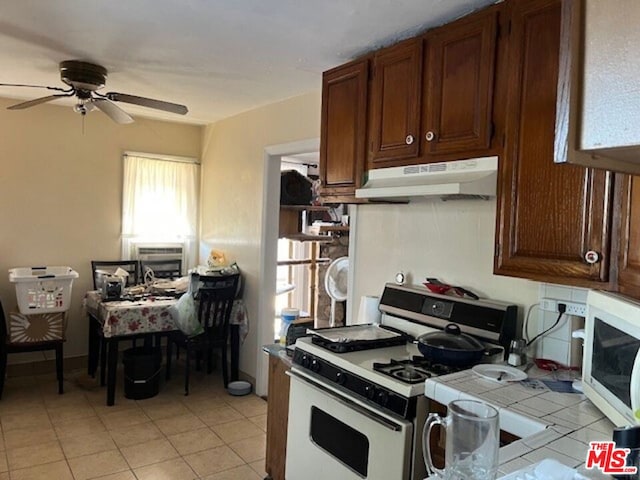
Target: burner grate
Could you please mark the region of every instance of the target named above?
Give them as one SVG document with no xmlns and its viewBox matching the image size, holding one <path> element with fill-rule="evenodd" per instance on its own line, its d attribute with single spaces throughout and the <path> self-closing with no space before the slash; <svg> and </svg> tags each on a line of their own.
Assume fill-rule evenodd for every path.
<svg viewBox="0 0 640 480">
<path fill-rule="evenodd" d="M 395 370 L 390 372 L 392 376 L 404 381 L 411 383 L 421 381 L 431 377 L 429 373 L 411 366 L 402 366 Z"/>
<path fill-rule="evenodd" d="M 451 366 L 435 363 L 421 356 L 414 356 L 410 359 L 404 359 L 400 360 L 392 359 L 388 362 L 373 362 L 373 371 L 377 371 L 407 383 L 417 383 L 422 382 L 433 376 L 445 375 L 459 371 L 469 367 L 461 367 Z"/>
</svg>

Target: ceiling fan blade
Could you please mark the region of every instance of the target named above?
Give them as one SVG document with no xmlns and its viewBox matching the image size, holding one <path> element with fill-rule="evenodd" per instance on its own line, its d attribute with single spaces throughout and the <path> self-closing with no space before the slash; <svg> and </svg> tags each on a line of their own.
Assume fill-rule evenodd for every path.
<svg viewBox="0 0 640 480">
<path fill-rule="evenodd" d="M 131 95 L 114 92 L 110 92 L 105 95 L 109 100 L 116 101 L 138 105 L 146 107 L 165 111 L 178 114 L 184 115 L 189 112 L 186 106 L 169 102 Z"/>
<path fill-rule="evenodd" d="M 133 118 L 126 113 L 126 112 L 116 105 L 107 99 L 101 98 L 94 98 L 90 103 L 94 105 L 114 121 L 119 124 L 128 124 L 134 122 Z"/>
<path fill-rule="evenodd" d="M 19 110 L 24 109 L 55 100 L 62 97 L 68 97 L 73 94 L 55 94 L 57 95 L 52 95 L 12 105 L 6 108 L 9 110 Z"/>
<path fill-rule="evenodd" d="M 1 83 L 0 82 L 0 86 L 17 87 L 41 88 L 57 91 L 66 92 L 70 92 L 74 89 L 66 89 L 58 87 L 45 86 L 26 84 Z"/>
</svg>

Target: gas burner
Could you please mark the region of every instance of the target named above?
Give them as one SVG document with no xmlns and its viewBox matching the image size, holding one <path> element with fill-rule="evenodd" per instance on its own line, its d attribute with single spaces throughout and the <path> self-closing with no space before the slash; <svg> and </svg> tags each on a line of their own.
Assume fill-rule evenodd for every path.
<svg viewBox="0 0 640 480">
<path fill-rule="evenodd" d="M 430 373 L 424 369 L 421 365 L 410 359 L 398 360 L 392 359 L 387 363 L 373 362 L 373 368 L 374 370 L 398 379 L 407 383 L 419 383 L 431 377 Z"/>
<path fill-rule="evenodd" d="M 392 359 L 387 363 L 377 362 L 373 363 L 373 369 L 407 383 L 419 383 L 433 376 L 445 375 L 459 371 L 469 367 L 457 367 L 434 363 L 421 356 L 414 356 L 410 359 L 397 360 Z"/>
<path fill-rule="evenodd" d="M 457 372 L 463 370 L 470 369 L 473 365 L 459 366 L 452 366 L 433 362 L 421 356 L 413 356 L 412 362 L 424 369 L 432 373 L 432 375 L 444 375 Z"/>
<path fill-rule="evenodd" d="M 411 366 L 405 366 L 390 372 L 392 376 L 393 376 L 407 382 L 416 382 L 424 380 L 432 375 L 427 372 L 420 371 Z"/>
</svg>

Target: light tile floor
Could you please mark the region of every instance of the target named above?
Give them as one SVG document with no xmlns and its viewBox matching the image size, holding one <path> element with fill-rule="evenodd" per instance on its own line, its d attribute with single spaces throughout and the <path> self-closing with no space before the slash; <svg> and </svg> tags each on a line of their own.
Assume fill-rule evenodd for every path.
<svg viewBox="0 0 640 480">
<path fill-rule="evenodd" d="M 183 373 L 178 366 L 173 368 L 172 380 L 162 386 L 159 395 L 150 399 L 135 401 L 123 397 L 122 371 L 118 375 L 116 406 L 106 407 L 106 389 L 93 386 L 82 372 L 68 372 L 65 376 L 65 394 L 57 395 L 54 375 L 7 378 L 0 406 L 0 480 L 84 480 L 91 479 L 114 480 L 183 480 L 196 479 L 219 480 L 258 480 L 264 478 L 267 403 L 255 395 L 237 397 L 229 396 L 223 388 L 219 370 L 209 375 L 194 371 L 189 397 L 183 396 Z"/>
</svg>

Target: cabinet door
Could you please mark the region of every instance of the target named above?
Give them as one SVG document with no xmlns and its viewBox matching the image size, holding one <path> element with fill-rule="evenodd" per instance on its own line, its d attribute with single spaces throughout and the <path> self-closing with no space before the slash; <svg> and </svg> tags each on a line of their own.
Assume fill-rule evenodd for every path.
<svg viewBox="0 0 640 480">
<path fill-rule="evenodd" d="M 640 299 L 640 176 L 623 176 L 621 184 L 621 219 L 618 270 L 618 285 L 621 292 Z"/>
<path fill-rule="evenodd" d="M 265 469 L 267 474 L 274 480 L 285 480 L 286 449 L 290 382 L 286 374 L 287 368 L 283 361 L 274 355 L 269 355 L 268 400 Z"/>
<path fill-rule="evenodd" d="M 327 72 L 323 76 L 320 164 L 321 195 L 354 195 L 355 189 L 361 186 L 366 156 L 367 91 L 368 81 L 368 60 L 366 59 L 345 65 Z"/>
<path fill-rule="evenodd" d="M 422 62 L 422 39 L 416 38 L 385 49 L 375 54 L 371 104 L 372 113 L 370 125 L 371 145 L 369 159 L 374 169 L 377 163 L 416 157 L 419 153 L 419 135 Z"/>
<path fill-rule="evenodd" d="M 423 94 L 426 101 L 423 117 L 422 141 L 425 147 L 424 151 L 432 154 L 447 153 L 463 153 L 490 148 L 492 129 L 492 113 L 498 13 L 496 9 L 489 10 L 441 28 L 427 37 L 427 44 L 425 61 L 426 69 Z"/>
<path fill-rule="evenodd" d="M 553 158 L 561 10 L 561 0 L 525 0 L 512 3 L 507 109 L 505 154 L 502 158 L 499 177 L 499 200 L 495 273 L 523 277 L 544 281 L 586 286 L 601 286 L 608 279 L 608 269 L 611 181 L 610 173 L 569 165 L 554 165 Z M 595 251 L 600 259 L 595 263 L 586 263 L 585 256 L 588 251 Z"/>
</svg>

